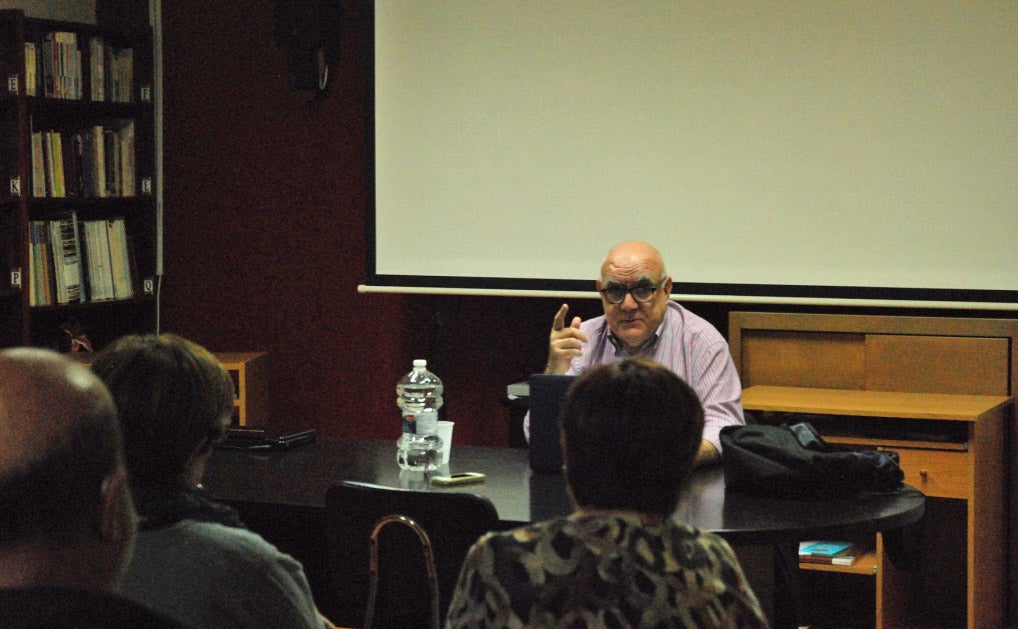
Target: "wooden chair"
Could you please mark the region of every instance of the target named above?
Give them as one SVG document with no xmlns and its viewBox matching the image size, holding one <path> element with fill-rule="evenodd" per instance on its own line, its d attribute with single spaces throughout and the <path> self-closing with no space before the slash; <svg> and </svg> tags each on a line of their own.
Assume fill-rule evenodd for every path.
<svg viewBox="0 0 1018 629">
<path fill-rule="evenodd" d="M 339 625 L 362 626 L 368 608 L 372 544 L 377 544 L 377 569 L 378 583 L 373 602 L 373 627 L 424 627 L 432 625 L 431 588 L 426 558 L 429 553 L 433 555 L 438 588 L 439 618 L 444 618 L 463 561 L 471 545 L 484 533 L 500 528 L 496 509 L 488 498 L 469 493 L 400 489 L 352 481 L 340 481 L 328 489 L 326 500 L 326 528 L 329 558 L 331 619 Z M 382 526 L 401 516 L 413 521 L 409 526 Z M 418 527 L 427 534 L 421 537 Z"/>
</svg>

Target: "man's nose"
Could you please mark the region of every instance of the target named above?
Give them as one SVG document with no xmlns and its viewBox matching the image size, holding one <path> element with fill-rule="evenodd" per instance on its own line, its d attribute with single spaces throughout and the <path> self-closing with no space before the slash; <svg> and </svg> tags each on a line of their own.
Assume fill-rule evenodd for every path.
<svg viewBox="0 0 1018 629">
<path fill-rule="evenodd" d="M 635 299 L 631 293 L 627 292 L 625 297 L 621 305 L 624 310 L 633 310 L 638 309 L 640 304 Z"/>
</svg>

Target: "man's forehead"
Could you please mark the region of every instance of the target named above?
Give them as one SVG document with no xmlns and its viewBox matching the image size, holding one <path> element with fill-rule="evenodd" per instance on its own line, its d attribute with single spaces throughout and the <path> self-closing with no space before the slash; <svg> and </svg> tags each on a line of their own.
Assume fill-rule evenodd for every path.
<svg viewBox="0 0 1018 629">
<path fill-rule="evenodd" d="M 612 251 L 602 263 L 602 274 L 607 277 L 623 275 L 629 277 L 644 273 L 652 275 L 661 271 L 663 264 L 659 256 L 648 254 L 642 251 L 635 252 L 625 251 Z"/>
</svg>

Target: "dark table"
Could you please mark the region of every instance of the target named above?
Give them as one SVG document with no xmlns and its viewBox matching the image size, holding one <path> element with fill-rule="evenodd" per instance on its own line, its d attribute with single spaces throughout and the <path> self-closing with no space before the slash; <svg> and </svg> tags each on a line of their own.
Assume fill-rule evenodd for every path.
<svg viewBox="0 0 1018 629">
<path fill-rule="evenodd" d="M 476 493 L 490 498 L 507 528 L 570 513 L 563 475 L 532 472 L 529 468 L 526 449 L 454 446 L 449 468 L 453 472 L 473 471 L 486 473 L 485 483 L 453 487 L 428 487 L 421 475 L 402 474 L 395 462 L 395 442 L 319 437 L 316 443 L 285 451 L 260 453 L 234 450 L 217 450 L 210 461 L 203 485 L 211 498 L 237 503 L 276 505 L 292 509 L 322 510 L 328 486 L 340 479 L 363 481 L 387 486 L 424 488 L 433 491 Z M 699 528 L 716 532 L 733 544 L 775 543 L 896 529 L 919 520 L 924 512 L 924 494 L 908 486 L 889 494 L 867 494 L 820 503 L 769 498 L 725 490 L 723 468 L 713 467 L 696 471 L 677 511 L 677 517 Z"/>
<path fill-rule="evenodd" d="M 327 577 L 324 547 L 324 507 L 327 488 L 338 479 L 355 480 L 396 487 L 422 488 L 433 491 L 478 493 L 491 499 L 505 528 L 568 514 L 571 510 L 563 475 L 531 472 L 526 449 L 454 446 L 449 466 L 451 472 L 473 471 L 486 473 L 485 483 L 454 487 L 430 487 L 420 474 L 408 475 L 397 467 L 395 441 L 353 440 L 320 436 L 317 442 L 288 451 L 258 452 L 218 449 L 211 458 L 203 484 L 210 497 L 235 505 L 252 528 L 303 562 L 316 594 L 324 591 Z M 811 539 L 832 539 L 903 528 L 918 521 L 924 513 L 925 498 L 921 492 L 907 486 L 888 494 L 863 494 L 844 499 L 816 502 L 777 499 L 726 491 L 721 466 L 696 470 L 675 514 L 678 518 L 699 528 L 721 534 L 732 546 L 767 545 Z"/>
</svg>

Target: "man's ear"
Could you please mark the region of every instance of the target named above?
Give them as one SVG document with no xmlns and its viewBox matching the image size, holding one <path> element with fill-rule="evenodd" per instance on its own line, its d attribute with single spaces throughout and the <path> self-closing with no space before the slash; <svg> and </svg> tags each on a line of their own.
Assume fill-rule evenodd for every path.
<svg viewBox="0 0 1018 629">
<path fill-rule="evenodd" d="M 112 542 L 122 542 L 126 539 L 133 538 L 137 524 L 133 503 L 129 490 L 126 471 L 122 467 L 110 473 L 103 481 L 101 496 L 101 506 L 99 528 L 103 541 Z"/>
<path fill-rule="evenodd" d="M 667 276 L 664 283 L 663 288 L 665 296 L 670 296 L 672 292 L 672 278 L 669 276 Z"/>
</svg>

